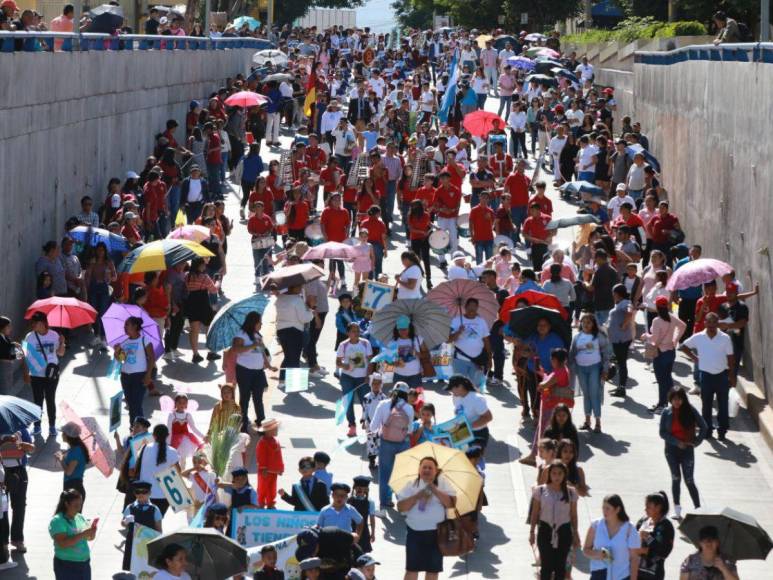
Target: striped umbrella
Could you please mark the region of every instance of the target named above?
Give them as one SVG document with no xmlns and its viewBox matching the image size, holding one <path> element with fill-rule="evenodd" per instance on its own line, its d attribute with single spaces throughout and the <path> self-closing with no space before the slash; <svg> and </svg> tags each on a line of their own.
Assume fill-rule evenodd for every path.
<svg viewBox="0 0 773 580">
<path fill-rule="evenodd" d="M 134 273 L 166 270 L 180 263 L 199 257 L 214 257 L 213 253 L 200 244 L 189 240 L 165 239 L 149 243 L 136 248 L 126 256 L 119 266 L 118 271 L 122 273 Z"/>
</svg>

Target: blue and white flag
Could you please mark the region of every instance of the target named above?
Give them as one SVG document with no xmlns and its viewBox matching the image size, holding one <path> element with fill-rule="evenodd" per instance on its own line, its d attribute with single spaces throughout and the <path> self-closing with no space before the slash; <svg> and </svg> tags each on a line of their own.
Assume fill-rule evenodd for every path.
<svg viewBox="0 0 773 580">
<path fill-rule="evenodd" d="M 439 120 L 443 123 L 447 123 L 450 110 L 455 100 L 457 88 L 458 74 L 458 67 L 459 51 L 456 50 L 452 59 L 448 85 L 446 88 L 438 115 Z"/>
</svg>

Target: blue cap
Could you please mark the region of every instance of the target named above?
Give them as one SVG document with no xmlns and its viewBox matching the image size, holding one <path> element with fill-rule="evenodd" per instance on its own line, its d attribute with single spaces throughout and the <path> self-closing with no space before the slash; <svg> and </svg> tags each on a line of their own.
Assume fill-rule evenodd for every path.
<svg viewBox="0 0 773 580">
<path fill-rule="evenodd" d="M 189 104 L 189 108 L 191 111 L 198 107 L 200 107 L 200 103 L 198 101 L 194 100 L 192 100 Z"/>
<path fill-rule="evenodd" d="M 247 476 L 249 471 L 245 468 L 241 467 L 242 468 L 238 468 L 231 471 L 231 475 L 234 477 L 241 476 Z"/>
<path fill-rule="evenodd" d="M 410 327 L 411 322 L 410 318 L 406 315 L 400 315 L 396 321 L 396 327 L 398 330 L 407 329 Z"/>
</svg>

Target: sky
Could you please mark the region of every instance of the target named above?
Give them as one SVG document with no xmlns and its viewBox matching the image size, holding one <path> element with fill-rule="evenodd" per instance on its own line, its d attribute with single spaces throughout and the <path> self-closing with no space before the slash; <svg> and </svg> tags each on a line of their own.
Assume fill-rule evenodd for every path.
<svg viewBox="0 0 773 580">
<path fill-rule="evenodd" d="M 392 0 L 367 0 L 363 6 L 357 9 L 357 27 L 362 28 L 369 26 L 374 32 L 389 32 L 396 24 L 393 11 L 391 7 Z"/>
</svg>

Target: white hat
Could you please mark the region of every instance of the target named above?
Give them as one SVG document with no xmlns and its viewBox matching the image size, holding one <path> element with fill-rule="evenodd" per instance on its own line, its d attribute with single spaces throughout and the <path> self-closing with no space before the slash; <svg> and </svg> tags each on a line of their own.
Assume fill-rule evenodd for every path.
<svg viewBox="0 0 773 580">
<path fill-rule="evenodd" d="M 136 172 L 132 171 L 127 171 L 126 174 L 126 179 L 138 179 L 140 176 Z"/>
<path fill-rule="evenodd" d="M 383 378 L 381 374 L 382 373 L 375 372 L 370 374 L 369 383 L 371 385 L 376 381 L 383 382 Z"/>
<path fill-rule="evenodd" d="M 139 216 L 133 212 L 125 212 L 127 213 L 123 216 L 128 220 L 135 219 Z"/>
<path fill-rule="evenodd" d="M 169 21 L 167 17 L 165 16 L 164 16 L 160 18 L 159 23 L 162 25 L 164 25 L 168 23 Z"/>
<path fill-rule="evenodd" d="M 616 191 L 626 191 L 626 185 L 623 183 L 618 183 L 616 187 Z"/>
<path fill-rule="evenodd" d="M 393 386 L 393 390 L 397 392 L 401 392 L 408 393 L 410 389 L 409 385 L 406 383 L 402 381 L 397 381 Z"/>
<path fill-rule="evenodd" d="M 452 260 L 462 259 L 466 259 L 466 255 L 464 252 L 457 250 L 452 255 Z"/>
</svg>

